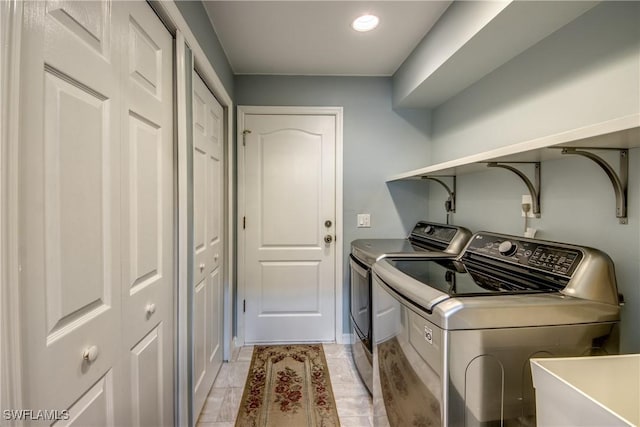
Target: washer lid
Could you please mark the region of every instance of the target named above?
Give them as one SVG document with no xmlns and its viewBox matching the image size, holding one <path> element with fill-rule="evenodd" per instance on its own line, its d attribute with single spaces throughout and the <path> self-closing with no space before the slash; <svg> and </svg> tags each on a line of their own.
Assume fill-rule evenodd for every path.
<svg viewBox="0 0 640 427">
<path fill-rule="evenodd" d="M 351 253 L 360 261 L 370 266 L 378 259 L 384 255 L 421 253 L 445 253 L 449 255 L 456 255 L 460 253 L 467 243 L 471 236 L 470 231 L 463 227 L 424 221 L 419 221 L 413 229 L 409 237 L 404 239 L 358 239 L 351 242 Z"/>
<path fill-rule="evenodd" d="M 564 287 L 544 280 L 526 280 L 516 275 L 502 273 L 498 271 L 490 271 L 486 269 L 476 268 L 469 264 L 451 258 L 443 259 L 415 258 L 392 258 L 387 258 L 388 263 L 402 273 L 414 279 L 451 297 L 458 296 L 471 296 L 546 293 L 559 291 Z"/>
<path fill-rule="evenodd" d="M 416 250 L 408 239 L 358 239 L 351 242 L 351 253 L 362 262 L 370 266 L 380 257 L 383 255 L 391 253 L 412 253 Z"/>
</svg>

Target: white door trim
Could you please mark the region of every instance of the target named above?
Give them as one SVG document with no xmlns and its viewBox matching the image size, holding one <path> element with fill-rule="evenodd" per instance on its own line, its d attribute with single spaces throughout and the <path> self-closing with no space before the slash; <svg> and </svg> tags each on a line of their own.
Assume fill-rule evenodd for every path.
<svg viewBox="0 0 640 427">
<path fill-rule="evenodd" d="M 245 125 L 245 115 L 250 114 L 310 115 L 334 115 L 336 124 L 335 177 L 335 207 L 336 211 L 335 224 L 336 236 L 335 259 L 335 338 L 337 343 L 344 343 L 343 322 L 343 254 L 343 115 L 343 107 L 253 106 L 238 106 L 238 114 L 237 137 L 238 145 L 242 144 Z M 237 160 L 238 179 L 237 190 L 238 199 L 237 222 L 238 269 L 237 273 L 238 287 L 237 312 L 237 345 L 244 345 L 244 326 L 243 305 L 246 289 L 245 285 L 244 258 L 245 244 L 242 231 L 242 219 L 244 215 L 245 207 L 244 157 L 239 153 Z"/>
<path fill-rule="evenodd" d="M 0 2 L 0 103 L 0 409 L 18 409 L 22 407 L 21 358 L 19 296 L 18 201 L 18 151 L 19 129 L 20 73 L 20 54 L 23 8 L 22 2 L 18 0 Z M 8 421 L 9 426 L 16 425 L 17 421 Z"/>
<path fill-rule="evenodd" d="M 188 147 L 187 141 L 188 135 L 187 130 L 188 126 L 186 104 L 187 100 L 186 87 L 186 73 L 192 72 L 186 68 L 185 54 L 186 56 L 185 40 L 181 30 L 176 30 L 176 103 L 177 107 L 176 118 L 177 154 L 178 173 L 177 186 L 177 234 L 178 238 L 176 242 L 177 256 L 177 268 L 176 274 L 178 286 L 177 293 L 175 334 L 177 339 L 176 360 L 177 371 L 175 389 L 177 393 L 176 402 L 176 419 L 178 425 L 188 425 L 190 386 L 188 375 L 188 364 L 189 350 L 188 329 L 189 321 L 187 305 L 188 295 L 188 273 L 185 267 L 189 264 L 188 252 L 189 248 L 187 236 L 188 230 L 188 190 L 189 182 L 187 165 Z"/>
</svg>

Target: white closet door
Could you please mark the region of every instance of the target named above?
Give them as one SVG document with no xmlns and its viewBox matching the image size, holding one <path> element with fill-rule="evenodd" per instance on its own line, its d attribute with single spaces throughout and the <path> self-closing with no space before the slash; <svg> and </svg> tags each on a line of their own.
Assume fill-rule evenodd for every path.
<svg viewBox="0 0 640 427">
<path fill-rule="evenodd" d="M 194 249 L 193 329 L 193 354 L 194 414 L 199 414 L 222 362 L 222 321 L 223 317 L 222 258 L 223 180 L 223 109 L 198 75 L 193 73 L 193 149 Z"/>
<path fill-rule="evenodd" d="M 147 3 L 126 1 L 116 3 L 124 26 L 122 46 L 124 105 L 121 115 L 122 125 L 121 155 L 122 163 L 122 268 L 123 336 L 127 357 L 131 410 L 128 426 L 160 426 L 173 424 L 173 311 L 174 281 L 173 259 L 174 253 L 173 224 L 174 220 L 173 199 L 174 178 L 173 167 L 173 48 L 172 37 Z"/>
<path fill-rule="evenodd" d="M 98 426 L 150 424 L 172 424 L 172 353 L 173 334 L 171 313 L 172 251 L 172 153 L 170 149 L 172 134 L 171 102 L 172 44 L 153 32 L 159 22 L 146 3 L 50 0 L 25 3 L 22 61 L 20 168 L 20 248 L 24 378 L 24 408 L 67 411 L 70 417 L 59 425 Z M 159 92 L 142 101 L 142 91 L 156 84 Z M 147 318 L 146 304 L 155 304 L 155 313 Z M 51 425 L 53 420 L 43 420 L 42 424 Z M 136 92 L 134 84 L 144 87 Z"/>
<path fill-rule="evenodd" d="M 120 110 L 122 102 L 119 84 L 120 56 L 117 40 L 118 26 L 112 15 L 113 4 L 102 2 L 47 1 L 25 3 L 23 42 L 22 132 L 20 148 L 20 209 L 21 277 L 25 408 L 70 410 L 71 422 L 77 425 L 114 425 L 123 420 L 115 409 L 118 404 L 115 392 L 124 388 L 121 357 L 120 216 Z M 83 351 L 92 349 L 90 360 L 83 359 Z"/>
</svg>

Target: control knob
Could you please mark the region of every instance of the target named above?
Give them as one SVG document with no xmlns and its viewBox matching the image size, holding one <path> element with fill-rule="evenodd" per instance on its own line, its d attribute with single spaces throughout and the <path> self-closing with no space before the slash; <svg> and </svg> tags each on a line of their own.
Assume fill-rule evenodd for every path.
<svg viewBox="0 0 640 427">
<path fill-rule="evenodd" d="M 433 226 L 429 225 L 428 225 L 424 228 L 424 232 L 427 234 L 433 234 L 435 230 Z"/>
<path fill-rule="evenodd" d="M 517 251 L 517 245 L 509 240 L 505 240 L 498 246 L 498 250 L 500 254 L 506 256 L 510 256 L 514 255 Z"/>
</svg>

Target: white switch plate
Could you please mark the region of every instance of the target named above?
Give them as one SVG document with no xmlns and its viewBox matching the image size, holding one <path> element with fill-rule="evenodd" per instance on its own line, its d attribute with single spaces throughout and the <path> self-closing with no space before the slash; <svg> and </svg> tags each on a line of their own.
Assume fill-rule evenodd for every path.
<svg viewBox="0 0 640 427">
<path fill-rule="evenodd" d="M 526 194 L 528 195 L 522 195 L 522 204 L 528 203 L 531 207 L 529 211 L 526 216 L 530 218 L 535 218 L 535 214 L 533 212 L 533 207 L 531 195 Z M 521 216 L 525 218 L 525 213 L 522 209 L 521 212 Z"/>
<path fill-rule="evenodd" d="M 360 228 L 368 228 L 371 226 L 370 223 L 370 214 L 357 214 L 357 227 Z"/>
</svg>

